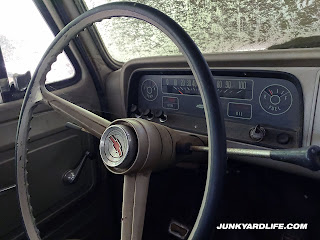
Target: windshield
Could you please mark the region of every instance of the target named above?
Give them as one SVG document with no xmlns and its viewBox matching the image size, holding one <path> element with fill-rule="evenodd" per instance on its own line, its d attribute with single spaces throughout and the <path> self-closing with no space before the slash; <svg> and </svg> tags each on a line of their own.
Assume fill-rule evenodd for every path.
<svg viewBox="0 0 320 240">
<path fill-rule="evenodd" d="M 263 50 L 270 48 L 289 48 L 316 47 L 320 46 L 318 38 L 309 39 L 308 37 L 320 35 L 320 1 L 316 0 L 220 0 L 213 1 L 206 0 L 137 0 L 135 1 L 151 6 L 164 12 L 180 24 L 194 40 L 203 53 Z M 118 61 L 124 62 L 134 58 L 152 56 L 178 55 L 179 51 L 169 39 L 157 29 L 139 20 L 123 18 L 114 18 L 96 24 L 98 30 L 109 54 Z M 88 9 L 114 0 L 85 0 Z M 288 42 L 299 37 L 298 41 Z M 280 44 L 287 43 L 285 46 Z"/>
</svg>

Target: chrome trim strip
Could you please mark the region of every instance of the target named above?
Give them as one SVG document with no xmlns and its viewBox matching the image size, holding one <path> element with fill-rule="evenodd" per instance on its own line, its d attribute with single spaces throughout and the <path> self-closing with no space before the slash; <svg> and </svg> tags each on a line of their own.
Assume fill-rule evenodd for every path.
<svg viewBox="0 0 320 240">
<path fill-rule="evenodd" d="M 14 185 L 11 185 L 7 187 L 0 189 L 0 195 L 2 193 L 16 188 L 16 184 L 12 184 Z"/>
</svg>

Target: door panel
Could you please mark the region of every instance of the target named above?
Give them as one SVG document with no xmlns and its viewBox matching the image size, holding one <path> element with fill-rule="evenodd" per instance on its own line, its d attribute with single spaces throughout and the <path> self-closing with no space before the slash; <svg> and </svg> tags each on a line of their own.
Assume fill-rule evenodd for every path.
<svg viewBox="0 0 320 240">
<path fill-rule="evenodd" d="M 31 130 L 29 136 L 33 141 L 47 135 L 57 132 L 65 130 L 64 126 L 66 121 L 62 116 L 58 114 L 53 111 L 47 111 L 45 112 L 36 114 L 33 119 L 31 123 Z M 0 151 L 3 151 L 14 148 L 15 134 L 17 126 L 17 120 L 13 121 L 5 122 L 0 124 L 0 128 L 1 136 L 6 136 L 0 138 Z"/>
<path fill-rule="evenodd" d="M 28 146 L 29 151 L 28 158 L 28 179 L 32 205 L 37 221 L 45 222 L 50 226 L 54 217 L 58 216 L 60 211 L 70 210 L 69 206 L 86 196 L 91 197 L 88 193 L 94 188 L 97 176 L 95 171 L 97 159 L 87 160 L 77 182 L 72 185 L 67 185 L 62 182 L 62 177 L 65 172 L 76 167 L 86 151 L 93 151 L 97 149 L 94 145 L 94 137 L 82 132 L 65 128 L 65 124 L 68 120 L 45 105 L 39 105 L 34 114 L 29 135 L 30 139 Z M 23 99 L 0 104 L 0 239 L 12 239 L 22 234 L 21 225 L 22 221 L 15 188 L 1 191 L 15 184 L 15 173 L 14 152 L 17 122 Z M 67 50 L 68 55 L 77 73 L 70 79 L 57 85 L 50 85 L 50 91 L 67 100 L 91 110 L 100 111 L 100 106 L 96 89 L 90 74 L 82 57 L 86 54 L 84 50 L 79 53 L 78 49 L 74 43 L 70 43 Z M 57 33 L 56 23 L 49 17 L 49 24 Z M 21 56 L 28 61 L 33 61 L 32 56 L 25 55 Z M 48 9 L 43 7 L 44 15 Z M 78 214 L 82 214 L 81 209 Z"/>
<path fill-rule="evenodd" d="M 85 151 L 92 148 L 87 134 L 73 130 L 69 130 L 64 127 L 66 120 L 54 111 L 38 113 L 31 122 L 31 126 L 34 126 L 31 135 L 31 142 L 28 146 L 29 150 L 28 158 L 29 162 L 28 178 L 30 186 L 30 190 L 31 200 L 37 220 L 43 220 L 85 195 L 92 189 L 95 183 L 95 159 L 91 160 L 87 160 L 77 182 L 71 185 L 67 185 L 62 182 L 62 176 L 67 170 L 75 168 L 81 159 Z M 15 184 L 14 157 L 14 146 L 13 142 L 15 134 L 14 128 L 17 122 L 12 122 L 0 124 L 0 132 L 5 134 L 6 137 L 1 137 L 1 141 L 0 164 L 0 187 L 4 188 Z M 1 214 L 0 223 L 0 239 L 10 232 L 19 227 L 21 221 L 20 212 L 18 208 L 17 194 L 15 189 L 10 189 L 0 194 L 0 210 Z"/>
<path fill-rule="evenodd" d="M 39 105 L 36 109 L 31 124 L 28 160 L 29 160 L 28 173 L 28 178 L 30 186 L 31 200 L 37 221 L 48 222 L 50 226 L 50 220 L 53 216 L 57 216 L 61 210 L 66 210 L 70 205 L 88 194 L 95 187 L 96 175 L 95 171 L 97 159 L 87 160 L 77 182 L 72 185 L 67 185 L 62 182 L 62 177 L 65 172 L 76 167 L 84 154 L 88 150 L 92 152 L 96 149 L 93 145 L 93 136 L 79 131 L 67 129 L 64 125 L 68 120 L 61 115 L 45 105 Z M 14 151 L 16 131 L 18 116 L 22 101 L 18 101 L 0 104 L 0 190 L 15 184 Z M 17 194 L 15 188 L 0 193 L 0 239 L 10 239 L 22 234 L 20 211 L 18 205 Z M 76 104 L 91 110 L 100 111 L 99 103 L 95 89 L 91 79 L 87 74 L 86 69 L 82 67 L 82 79 L 75 85 L 56 91 L 55 93 Z M 82 96 L 86 96 L 85 100 Z"/>
</svg>

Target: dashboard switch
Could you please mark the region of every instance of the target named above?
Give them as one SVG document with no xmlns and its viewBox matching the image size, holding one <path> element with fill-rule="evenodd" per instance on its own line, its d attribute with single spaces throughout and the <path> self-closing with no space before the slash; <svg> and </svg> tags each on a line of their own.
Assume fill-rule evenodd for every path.
<svg viewBox="0 0 320 240">
<path fill-rule="evenodd" d="M 142 114 L 142 115 L 146 116 L 152 111 L 149 109 L 140 109 L 140 111 Z"/>
<path fill-rule="evenodd" d="M 136 105 L 134 104 L 132 104 L 130 110 L 130 112 L 136 112 L 138 109 Z"/>
<path fill-rule="evenodd" d="M 139 108 L 134 104 L 132 104 L 130 110 L 130 117 L 133 118 L 140 118 L 142 116 L 141 109 L 137 109 Z"/>
<path fill-rule="evenodd" d="M 250 128 L 249 134 L 250 138 L 255 141 L 259 142 L 263 140 L 264 137 L 266 132 L 264 128 L 259 125 L 257 125 L 257 126 L 251 129 Z"/>
<path fill-rule="evenodd" d="M 140 118 L 142 116 L 141 109 L 136 108 L 134 112 L 133 113 L 136 118 Z"/>
<path fill-rule="evenodd" d="M 278 134 L 277 138 L 277 142 L 280 144 L 283 144 L 284 145 L 289 143 L 290 139 L 291 138 L 289 134 L 285 133 L 282 133 Z"/>
<path fill-rule="evenodd" d="M 142 114 L 146 117 L 147 120 L 152 120 L 154 116 L 153 112 L 151 111 L 153 110 L 147 109 L 143 111 L 142 110 Z"/>
<path fill-rule="evenodd" d="M 155 117 L 158 118 L 165 113 L 161 110 L 156 110 L 154 113 Z"/>
<path fill-rule="evenodd" d="M 163 113 L 159 118 L 159 120 L 162 124 L 163 123 L 167 121 L 167 115 Z"/>
<path fill-rule="evenodd" d="M 149 112 L 146 116 L 147 120 L 152 120 L 154 116 L 155 115 L 151 112 L 153 111 L 149 111 Z"/>
<path fill-rule="evenodd" d="M 163 112 L 165 111 L 160 110 L 156 110 L 154 114 L 155 117 L 160 119 L 158 120 L 162 123 L 166 122 L 167 120 L 167 115 Z"/>
</svg>

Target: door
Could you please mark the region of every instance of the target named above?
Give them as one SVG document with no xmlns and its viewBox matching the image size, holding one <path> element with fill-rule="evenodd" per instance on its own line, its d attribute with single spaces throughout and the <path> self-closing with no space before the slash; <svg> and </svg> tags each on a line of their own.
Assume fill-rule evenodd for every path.
<svg viewBox="0 0 320 240">
<path fill-rule="evenodd" d="M 0 45 L 4 58 L 0 58 L 0 90 L 1 94 L 0 101 L 0 239 L 10 239 L 23 238 L 23 231 L 15 184 L 15 174 L 14 151 L 17 122 L 21 106 L 26 84 L 30 76 L 28 72 L 33 73 L 42 55 L 54 37 L 49 27 L 32 1 L 14 1 L 2 1 L 1 6 L 2 12 L 0 16 Z M 38 223 L 45 224 L 63 214 L 77 202 L 85 198 L 94 189 L 96 181 L 96 159 L 92 157 L 84 162 L 84 166 L 75 182 L 71 183 L 62 180 L 65 173 L 78 167 L 85 153 L 94 149 L 93 137 L 83 132 L 71 129 L 66 127 L 67 120 L 47 106 L 41 104 L 36 110 L 31 123 L 28 146 L 28 178 L 32 207 Z M 47 87 L 58 95 L 86 108 L 99 110 L 99 103 L 94 85 L 78 53 L 67 48 L 64 53 L 59 56 L 51 71 L 47 76 Z M 94 96 L 89 101 L 81 96 Z M 18 16 L 21 20 L 8 21 Z"/>
</svg>

